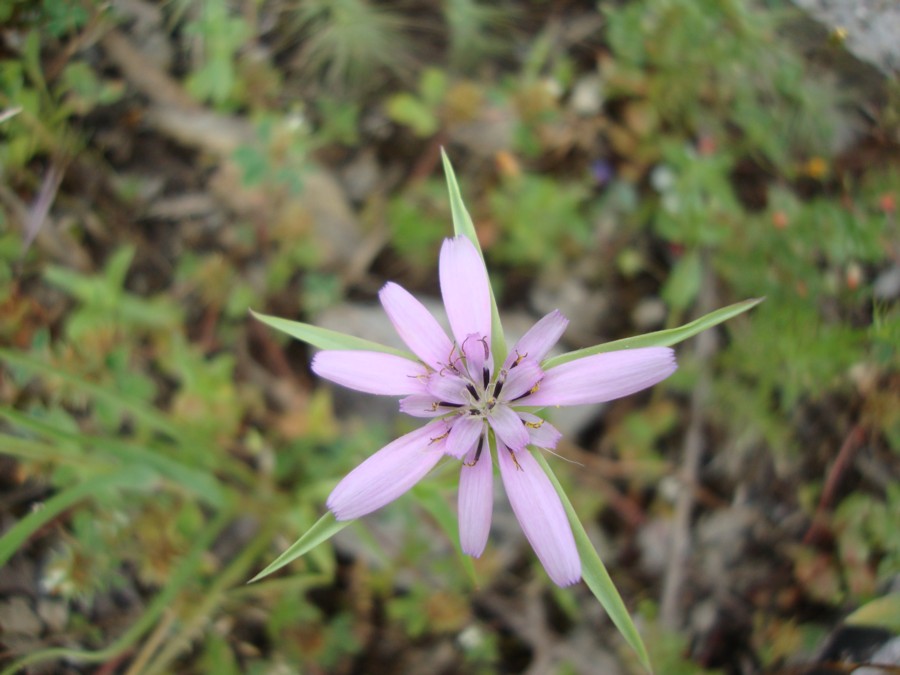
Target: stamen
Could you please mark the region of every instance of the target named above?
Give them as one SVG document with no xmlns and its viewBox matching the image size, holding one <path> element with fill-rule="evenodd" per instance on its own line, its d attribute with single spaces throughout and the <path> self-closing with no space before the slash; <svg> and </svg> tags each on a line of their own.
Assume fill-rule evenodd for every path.
<svg viewBox="0 0 900 675">
<path fill-rule="evenodd" d="M 472 396 L 476 401 L 480 400 L 477 392 L 475 388 L 471 383 L 467 383 L 466 388 Z"/>
<path fill-rule="evenodd" d="M 489 349 L 486 338 L 483 335 L 480 340 L 483 346 L 484 350 L 484 358 L 486 361 L 489 357 L 490 352 Z"/>
<path fill-rule="evenodd" d="M 453 403 L 444 401 L 440 401 L 432 405 L 436 406 L 432 409 L 435 410 L 439 407 L 460 408 L 464 406 L 464 404 Z"/>
<path fill-rule="evenodd" d="M 517 397 L 509 402 L 511 403 L 515 402 L 519 400 L 535 393 L 539 390 L 540 386 L 540 379 L 529 391 Z"/>
<path fill-rule="evenodd" d="M 498 397 L 502 389 L 504 383 L 504 379 L 505 373 L 501 371 L 501 374 L 494 386 L 492 395 L 495 399 Z"/>
<path fill-rule="evenodd" d="M 516 458 L 516 457 L 512 449 L 508 448 L 507 449 L 511 458 L 514 463 L 517 470 L 521 471 L 522 469 Z"/>
<path fill-rule="evenodd" d="M 545 421 L 542 419 L 537 422 L 529 422 L 525 420 L 522 420 L 525 426 L 529 428 L 536 429 L 541 428 Z"/>
<path fill-rule="evenodd" d="M 523 360 L 527 357 L 527 352 L 524 354 L 519 354 L 517 350 L 516 353 L 517 357 L 516 360 L 511 364 L 510 369 L 511 369 L 515 367 Z"/>
<path fill-rule="evenodd" d="M 484 436 L 480 436 L 479 440 L 475 455 L 472 462 L 464 462 L 464 465 L 470 467 L 474 467 L 479 460 L 482 453 L 484 441 Z"/>
<path fill-rule="evenodd" d="M 454 358 L 454 354 L 458 348 L 456 344 L 454 343 L 451 348 L 448 358 L 447 368 L 459 376 L 460 372 L 455 363 L 462 360 L 462 354 L 460 357 Z"/>
<path fill-rule="evenodd" d="M 490 379 L 490 373 L 487 367 L 483 367 L 483 388 L 485 389 L 488 387 Z"/>
<path fill-rule="evenodd" d="M 431 438 L 429 442 L 429 446 L 430 445 L 444 439 L 448 437 L 450 433 L 449 429 L 448 431 L 447 431 L 443 434 L 437 437 Z"/>
</svg>

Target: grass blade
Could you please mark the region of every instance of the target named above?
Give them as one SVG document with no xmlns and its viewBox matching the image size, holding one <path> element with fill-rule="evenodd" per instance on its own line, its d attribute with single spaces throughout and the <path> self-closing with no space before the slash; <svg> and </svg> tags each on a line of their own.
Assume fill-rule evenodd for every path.
<svg viewBox="0 0 900 675">
<path fill-rule="evenodd" d="M 0 348 L 0 358 L 16 367 L 51 378 L 57 378 L 101 401 L 121 411 L 129 413 L 137 420 L 173 438 L 180 439 L 183 433 L 170 422 L 166 416 L 143 402 L 125 395 L 119 391 L 114 391 L 66 372 L 19 352 Z"/>
<path fill-rule="evenodd" d="M 753 298 L 721 308 L 680 327 L 655 332 L 614 341 L 566 353 L 549 359 L 542 364 L 544 370 L 591 355 L 619 350 L 647 347 L 674 345 L 701 332 L 724 322 L 749 310 L 762 302 L 766 298 Z"/>
<path fill-rule="evenodd" d="M 637 655 L 641 663 L 648 672 L 652 671 L 647 651 L 626 607 L 612 581 L 603 563 L 592 544 L 572 505 L 556 477 L 540 450 L 532 449 L 532 453 L 551 481 L 559 495 L 568 517 L 571 526 L 582 565 L 582 576 L 588 587 L 602 605 L 614 624 Z"/>
<path fill-rule="evenodd" d="M 264 569 L 251 579 L 248 583 L 252 583 L 273 573 L 305 554 L 318 545 L 325 542 L 354 521 L 353 520 L 337 521 L 333 514 L 329 511 L 318 520 L 308 531 Z"/>
<path fill-rule="evenodd" d="M 453 544 L 459 558 L 472 584 L 477 587 L 478 581 L 472 557 L 463 553 L 459 541 L 459 533 L 457 515 L 433 486 L 432 482 L 421 482 L 410 490 L 416 499 L 435 520 L 448 538 Z"/>
<path fill-rule="evenodd" d="M 0 538 L 0 566 L 4 565 L 9 559 L 28 539 L 35 532 L 58 515 L 80 501 L 95 495 L 100 495 L 117 488 L 127 488 L 138 489 L 145 486 L 155 478 L 155 474 L 143 468 L 129 467 L 114 473 L 97 476 L 59 492 L 43 503 L 41 508 L 30 513 L 19 521 Z"/>
<path fill-rule="evenodd" d="M 382 352 L 416 360 L 411 353 L 350 335 L 304 323 L 263 314 L 250 310 L 251 314 L 260 321 L 301 341 L 323 350 L 362 350 Z"/>
<path fill-rule="evenodd" d="M 54 427 L 46 423 L 13 410 L 0 409 L 0 417 L 4 417 L 14 425 L 56 441 L 61 447 L 76 445 L 84 451 L 84 457 L 95 453 L 85 452 L 92 447 L 106 458 L 132 466 L 152 469 L 174 483 L 180 485 L 213 506 L 220 507 L 225 503 L 225 494 L 216 479 L 211 475 L 154 451 L 143 447 L 112 439 L 75 433 Z"/>
</svg>

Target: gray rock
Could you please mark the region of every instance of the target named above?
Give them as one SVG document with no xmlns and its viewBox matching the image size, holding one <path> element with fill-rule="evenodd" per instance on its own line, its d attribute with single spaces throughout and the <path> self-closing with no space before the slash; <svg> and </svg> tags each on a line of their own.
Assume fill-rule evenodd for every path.
<svg viewBox="0 0 900 675">
<path fill-rule="evenodd" d="M 891 75 L 900 70 L 900 4 L 893 0 L 794 0 L 795 4 L 821 23 L 846 35 L 846 48 L 859 59 L 873 65 L 886 74 Z"/>
<path fill-rule="evenodd" d="M 482 158 L 492 158 L 497 152 L 510 148 L 513 144 L 513 139 L 516 122 L 516 115 L 506 107 L 490 106 L 483 109 L 478 118 L 471 121 L 454 124 L 449 130 L 451 140 L 464 146 L 475 155 Z"/>
<path fill-rule="evenodd" d="M 869 660 L 874 665 L 870 667 L 863 667 L 853 671 L 855 675 L 883 675 L 887 670 L 874 666 L 900 666 L 900 637 L 896 637 L 881 646 Z"/>
<path fill-rule="evenodd" d="M 69 613 L 67 602 L 61 600 L 49 598 L 42 598 L 38 601 L 37 608 L 37 614 L 44 623 L 49 631 L 56 633 L 61 632 L 65 627 L 68 621 Z"/>
<path fill-rule="evenodd" d="M 664 323 L 667 313 L 667 309 L 665 304 L 661 299 L 653 297 L 649 297 L 641 299 L 632 311 L 631 318 L 637 332 L 645 332 L 653 330 L 659 330 Z"/>
<path fill-rule="evenodd" d="M 0 628 L 3 634 L 9 634 L 27 636 L 39 636 L 44 626 L 31 607 L 29 602 L 21 596 L 17 596 L 0 604 Z"/>
<path fill-rule="evenodd" d="M 873 286 L 873 294 L 876 299 L 887 301 L 893 300 L 900 297 L 900 266 L 894 266 L 880 273 L 876 279 Z"/>
<path fill-rule="evenodd" d="M 338 180 L 329 172 L 317 169 L 304 174 L 301 204 L 310 215 L 316 243 L 324 265 L 331 267 L 342 267 L 352 262 L 357 252 L 357 247 L 362 237 L 362 229 Z"/>
<path fill-rule="evenodd" d="M 344 189 L 349 199 L 356 203 L 363 203 L 366 199 L 377 187 L 381 173 L 374 150 L 368 149 L 361 152 L 349 163 L 341 169 L 340 176 Z"/>
<path fill-rule="evenodd" d="M 587 116 L 595 115 L 599 113 L 603 104 L 603 83 L 598 73 L 592 73 L 583 76 L 578 79 L 573 87 L 569 103 L 574 112 L 580 115 Z"/>
</svg>

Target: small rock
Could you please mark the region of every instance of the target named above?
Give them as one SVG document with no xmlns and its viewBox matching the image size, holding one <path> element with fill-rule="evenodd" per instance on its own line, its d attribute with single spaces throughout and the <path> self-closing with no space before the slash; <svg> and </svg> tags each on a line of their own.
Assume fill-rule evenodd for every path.
<svg viewBox="0 0 900 675">
<path fill-rule="evenodd" d="M 576 82 L 573 88 L 570 100 L 570 105 L 573 111 L 578 114 L 584 116 L 588 116 L 595 115 L 599 113 L 603 104 L 603 86 L 601 78 L 598 74 L 594 73 L 583 76 Z"/>
<path fill-rule="evenodd" d="M 873 286 L 873 295 L 877 300 L 888 301 L 893 300 L 900 297 L 900 266 L 894 266 L 880 273 L 876 279 Z"/>
<path fill-rule="evenodd" d="M 476 156 L 484 158 L 491 158 L 500 151 L 509 149 L 513 144 L 516 116 L 512 111 L 502 107 L 490 107 L 484 109 L 476 120 L 454 124 L 449 130 L 451 141 L 462 145 Z"/>
<path fill-rule="evenodd" d="M 667 312 L 665 304 L 660 298 L 644 298 L 638 302 L 631 314 L 631 319 L 635 327 L 637 332 L 644 332 L 652 330 L 657 330 L 664 324 Z"/>
<path fill-rule="evenodd" d="M 50 632 L 58 633 L 64 629 L 68 621 L 69 612 L 67 603 L 61 600 L 48 598 L 42 598 L 38 601 L 37 608 L 37 613 Z"/>
<path fill-rule="evenodd" d="M 603 292 L 589 289 L 581 279 L 562 274 L 547 274 L 540 279 L 532 297 L 533 304 L 540 314 L 543 315 L 557 309 L 565 315 L 570 322 L 566 333 L 575 343 L 596 344 L 596 328 L 608 310 L 608 298 Z"/>
<path fill-rule="evenodd" d="M 303 176 L 302 204 L 312 218 L 312 224 L 318 249 L 322 257 L 321 264 L 331 267 L 342 267 L 351 262 L 357 253 L 357 247 L 362 235 L 359 223 L 337 179 L 330 172 L 320 169 L 310 171 Z"/>
<path fill-rule="evenodd" d="M 43 625 L 39 618 L 34 612 L 26 599 L 21 596 L 17 596 L 0 604 L 0 629 L 5 634 L 32 636 L 40 635 Z"/>
<path fill-rule="evenodd" d="M 883 675 L 885 669 L 874 666 L 891 666 L 895 667 L 900 666 L 900 637 L 896 637 L 881 646 L 872 656 L 868 661 L 874 665 L 870 667 L 865 667 L 852 671 L 857 675 Z"/>
<path fill-rule="evenodd" d="M 637 538 L 637 543 L 640 553 L 640 564 L 643 571 L 652 576 L 662 577 L 668 565 L 671 556 L 672 526 L 672 519 L 655 519 L 640 528 Z"/>
<path fill-rule="evenodd" d="M 900 70 L 900 4 L 883 0 L 794 0 L 796 4 L 818 21 L 845 35 L 847 49 L 859 59 L 871 63 L 889 76 Z"/>
<path fill-rule="evenodd" d="M 349 199 L 355 203 L 363 203 L 366 199 L 375 189 L 378 183 L 380 171 L 374 150 L 368 149 L 361 152 L 348 164 L 342 168 L 340 175 L 343 186 Z"/>
</svg>

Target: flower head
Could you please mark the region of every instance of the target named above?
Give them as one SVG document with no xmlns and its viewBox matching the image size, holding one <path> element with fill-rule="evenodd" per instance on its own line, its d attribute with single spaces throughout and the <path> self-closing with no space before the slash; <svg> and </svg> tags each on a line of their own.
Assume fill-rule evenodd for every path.
<svg viewBox="0 0 900 675">
<path fill-rule="evenodd" d="M 400 411 L 431 421 L 380 449 L 345 477 L 328 497 L 327 506 L 339 521 L 361 517 L 393 501 L 422 479 L 446 455 L 461 461 L 458 507 L 461 550 L 479 557 L 486 545 L 491 519 L 494 451 L 506 493 L 523 531 L 552 580 L 563 587 L 581 579 L 581 565 L 567 516 L 555 489 L 527 447 L 554 449 L 561 432 L 533 412 L 543 407 L 597 403 L 625 396 L 650 386 L 673 374 L 677 366 L 670 348 L 654 347 L 595 354 L 544 370 L 542 363 L 569 323 L 557 310 L 543 317 L 515 345 L 502 362 L 497 363 L 492 352 L 491 294 L 487 274 L 481 255 L 470 240 L 460 235 L 443 242 L 439 264 L 441 291 L 452 334 L 450 338 L 427 309 L 403 288 L 390 282 L 380 291 L 380 299 L 397 332 L 417 359 L 381 352 L 354 350 L 326 350 L 315 355 L 311 368 L 320 376 L 347 387 L 372 394 L 401 396 Z"/>
</svg>

